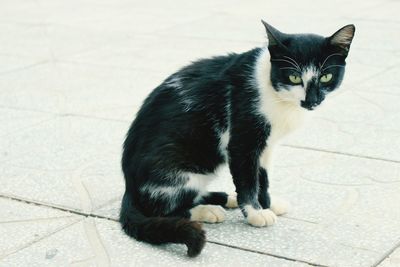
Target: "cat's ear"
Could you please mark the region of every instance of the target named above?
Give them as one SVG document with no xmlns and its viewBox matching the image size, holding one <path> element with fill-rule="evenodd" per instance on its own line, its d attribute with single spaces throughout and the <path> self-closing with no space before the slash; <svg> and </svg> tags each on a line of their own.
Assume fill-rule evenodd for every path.
<svg viewBox="0 0 400 267">
<path fill-rule="evenodd" d="M 283 45 L 281 40 L 284 35 L 284 34 L 263 20 L 261 20 L 266 30 L 268 39 L 268 47 L 280 46 L 284 46 Z"/>
<path fill-rule="evenodd" d="M 331 45 L 339 48 L 342 54 L 345 56 L 348 54 L 350 47 L 352 41 L 355 33 L 355 26 L 352 24 L 343 27 L 333 34 L 332 36 L 328 37 L 328 40 L 330 44 Z"/>
</svg>

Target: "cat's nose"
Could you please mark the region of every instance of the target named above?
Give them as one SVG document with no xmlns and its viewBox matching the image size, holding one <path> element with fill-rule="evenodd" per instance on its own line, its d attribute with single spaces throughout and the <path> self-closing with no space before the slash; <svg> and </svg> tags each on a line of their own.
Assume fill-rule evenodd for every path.
<svg viewBox="0 0 400 267">
<path fill-rule="evenodd" d="M 313 103 L 305 101 L 301 101 L 301 105 L 304 109 L 305 108 L 309 110 L 313 110 L 316 106 L 320 105 L 316 102 Z"/>
<path fill-rule="evenodd" d="M 301 101 L 301 106 L 307 109 L 312 110 L 321 103 L 324 97 L 323 96 L 318 87 L 312 85 L 307 88 L 306 99 L 303 101 Z"/>
</svg>

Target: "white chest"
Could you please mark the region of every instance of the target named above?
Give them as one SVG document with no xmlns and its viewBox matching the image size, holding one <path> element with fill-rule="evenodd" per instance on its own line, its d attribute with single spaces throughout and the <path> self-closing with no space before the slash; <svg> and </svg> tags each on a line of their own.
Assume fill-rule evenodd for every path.
<svg viewBox="0 0 400 267">
<path fill-rule="evenodd" d="M 302 126 L 305 118 L 305 111 L 300 107 L 294 107 L 291 105 L 281 104 L 280 106 L 274 105 L 272 108 L 268 110 L 268 113 L 264 114 L 268 120 L 271 125 L 271 130 L 270 135 L 267 140 L 267 146 L 271 146 L 287 135 L 291 133 L 297 129 Z"/>
<path fill-rule="evenodd" d="M 270 134 L 267 139 L 267 143 L 265 148 L 261 155 L 260 160 L 260 165 L 269 171 L 271 171 L 271 165 L 273 150 L 276 146 L 283 138 L 297 129 L 303 124 L 304 118 L 304 113 L 302 110 L 285 107 L 280 108 L 275 106 L 276 110 L 271 110 L 266 116 L 271 125 L 271 130 Z"/>
</svg>

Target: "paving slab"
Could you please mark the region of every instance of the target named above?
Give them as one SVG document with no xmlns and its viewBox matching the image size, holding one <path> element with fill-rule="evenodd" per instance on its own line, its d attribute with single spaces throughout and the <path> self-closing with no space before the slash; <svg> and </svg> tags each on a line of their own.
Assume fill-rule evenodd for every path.
<svg viewBox="0 0 400 267">
<path fill-rule="evenodd" d="M 225 55 L 231 52 L 240 53 L 264 45 L 265 41 L 264 34 L 255 37 L 253 41 L 238 41 L 214 39 L 189 38 L 185 36 L 136 35 L 118 43 L 90 51 L 62 58 L 62 60 L 68 62 L 72 61 L 81 64 L 92 64 L 104 66 L 111 66 L 117 68 L 135 69 L 145 71 L 156 72 L 165 78 L 183 67 L 198 59 L 221 55 Z M 147 91 L 152 90 L 152 88 L 141 88 L 141 90 Z M 164 49 L 159 49 L 161 44 Z"/>
<path fill-rule="evenodd" d="M 400 218 L 400 176 L 399 131 L 400 119 L 398 83 L 400 56 L 398 1 L 378 0 L 317 2 L 312 0 L 271 2 L 255 0 L 250 3 L 238 0 L 189 2 L 184 0 L 164 1 L 118 0 L 112 2 L 105 0 L 64 1 L 42 0 L 32 1 L 2 0 L 0 11 L 0 193 L 0 235 L 8 241 L 0 243 L 0 266 L 125 266 L 182 265 L 305 266 L 294 259 L 325 266 L 374 266 L 384 260 L 379 267 L 399 266 Z M 171 245 L 156 247 L 134 241 L 121 233 L 117 222 L 84 217 L 32 204 L 39 203 L 65 209 L 117 219 L 124 184 L 120 168 L 121 146 L 130 123 L 147 94 L 172 72 L 196 59 L 231 52 L 241 52 L 265 43 L 265 32 L 260 22 L 261 17 L 286 32 L 312 32 L 329 35 L 345 24 L 354 23 L 357 28 L 342 89 L 303 128 L 293 135 L 277 150 L 272 179 L 272 193 L 290 200 L 293 205 L 291 211 L 270 228 L 258 229 L 246 225 L 239 211 L 228 211 L 228 222 L 217 225 L 205 225 L 209 240 L 222 245 L 209 243 L 200 257 L 194 260 L 186 259 L 183 246 Z M 211 185 L 211 190 L 234 191 L 228 170 L 223 168 L 220 179 Z M 26 200 L 30 203 L 7 200 L 3 196 Z M 278 255 L 292 260 L 278 259 Z"/>
<path fill-rule="evenodd" d="M 52 114 L 50 114 L 43 112 L 35 112 L 17 109 L 15 108 L 0 108 L 0 137 L 4 137 L 8 135 L 12 135 L 24 132 L 25 131 L 29 131 L 30 128 L 50 120 L 56 117 Z M 5 144 L 2 139 L 0 142 L 2 149 Z"/>
<path fill-rule="evenodd" d="M 60 114 L 78 114 L 110 119 L 131 121 L 134 117 L 136 110 L 150 91 L 160 83 L 165 77 L 158 74 L 132 70 L 89 65 L 80 65 L 68 63 L 48 63 L 31 68 L 11 73 L 0 77 L 0 104 L 7 107 L 42 111 Z"/>
<path fill-rule="evenodd" d="M 127 127 L 124 123 L 98 119 L 93 119 L 63 116 L 32 127 L 27 131 L 22 132 L 2 138 L 2 153 L 0 157 L 3 162 L 0 167 L 2 175 L 0 182 L 0 194 L 46 203 L 65 208 L 89 212 L 93 208 L 122 195 L 123 179 L 120 173 L 120 156 L 123 138 Z"/>
<path fill-rule="evenodd" d="M 241 261 L 241 266 L 283 266 L 292 267 L 309 266 L 308 264 L 287 260 L 260 254 L 208 243 L 200 256 L 194 259 L 188 258 L 186 254 L 186 248 L 181 245 L 152 246 L 138 242 L 122 234 L 118 223 L 100 219 L 87 218 L 83 221 L 50 236 L 16 253 L 5 258 L 0 262 L 0 266 L 124 266 L 167 266 L 211 266 L 234 265 Z"/>
<path fill-rule="evenodd" d="M 19 251 L 72 224 L 77 222 L 82 218 L 70 213 L 62 212 L 58 210 L 32 205 L 18 201 L 0 198 L 0 207 L 1 211 L 0 216 L 0 236 L 2 237 L 2 241 L 0 245 L 0 266 L 3 259 L 18 252 Z"/>
<path fill-rule="evenodd" d="M 400 237 L 399 221 L 400 217 L 398 186 L 400 169 L 398 164 L 368 159 L 357 158 L 329 153 L 281 147 L 277 151 L 271 185 L 271 194 L 285 198 L 292 203 L 291 211 L 280 219 L 276 226 L 261 229 L 248 226 L 239 211 L 230 211 L 226 222 L 216 225 L 205 224 L 209 240 L 243 248 L 329 266 L 371 266 L 393 247 L 397 244 Z M 227 168 L 220 172 L 220 178 L 210 185 L 210 190 L 235 191 Z M 93 213 L 118 220 L 120 200 L 97 210 Z"/>
<path fill-rule="evenodd" d="M 375 92 L 364 92 L 362 90 L 351 90 L 345 91 L 336 97 L 327 100 L 326 106 L 322 106 L 320 111 L 315 113 L 315 117 L 310 119 L 306 125 L 295 134 L 284 141 L 287 144 L 344 153 L 349 153 L 361 156 L 377 158 L 399 162 L 400 158 L 398 151 L 400 144 L 398 128 L 400 121 L 399 113 L 400 109 L 398 105 L 399 100 L 399 96 L 383 94 Z"/>
</svg>

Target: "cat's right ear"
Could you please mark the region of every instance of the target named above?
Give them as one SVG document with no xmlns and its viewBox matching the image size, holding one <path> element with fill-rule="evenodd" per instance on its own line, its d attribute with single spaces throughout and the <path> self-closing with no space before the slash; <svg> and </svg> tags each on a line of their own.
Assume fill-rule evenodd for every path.
<svg viewBox="0 0 400 267">
<path fill-rule="evenodd" d="M 261 20 L 266 30 L 268 39 L 268 48 L 276 46 L 284 47 L 281 40 L 282 39 L 284 34 L 263 20 Z"/>
</svg>

